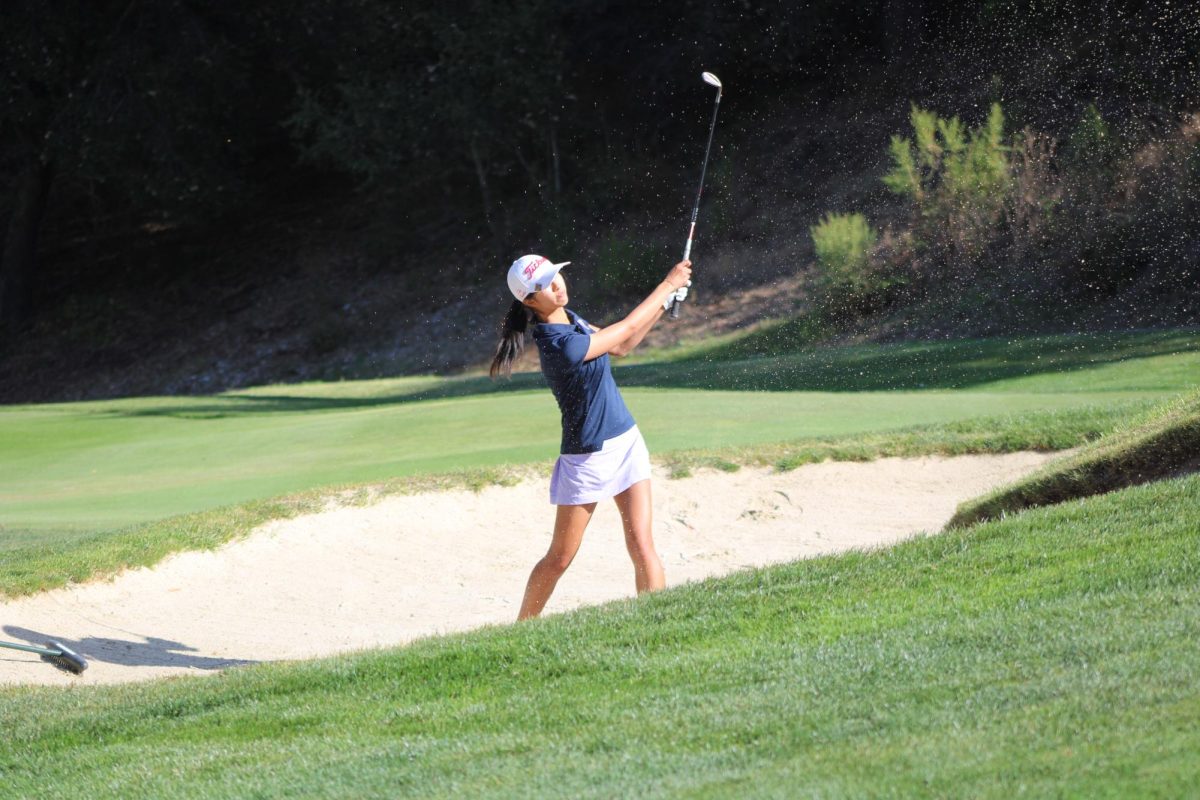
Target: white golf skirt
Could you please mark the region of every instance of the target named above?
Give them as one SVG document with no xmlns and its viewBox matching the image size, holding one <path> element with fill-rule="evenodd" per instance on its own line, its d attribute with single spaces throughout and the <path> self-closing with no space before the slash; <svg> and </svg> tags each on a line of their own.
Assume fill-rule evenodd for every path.
<svg viewBox="0 0 1200 800">
<path fill-rule="evenodd" d="M 634 484 L 650 477 L 650 463 L 648 449 L 636 425 L 628 431 L 605 441 L 599 451 L 585 454 L 563 454 L 559 456 L 553 471 L 550 488 L 550 503 L 557 505 L 577 505 L 595 502 L 620 494 Z"/>
</svg>

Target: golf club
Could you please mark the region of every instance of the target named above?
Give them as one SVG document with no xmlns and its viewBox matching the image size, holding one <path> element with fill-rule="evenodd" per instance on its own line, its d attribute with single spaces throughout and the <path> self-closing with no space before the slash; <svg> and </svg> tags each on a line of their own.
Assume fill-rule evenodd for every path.
<svg viewBox="0 0 1200 800">
<path fill-rule="evenodd" d="M 722 83 L 715 75 L 709 72 L 702 72 L 702 78 L 704 82 L 716 87 L 717 91 L 700 180 L 696 201 L 692 213 L 691 222 L 682 260 L 689 260 L 703 189 L 707 165 L 709 158 L 722 91 Z M 679 317 L 681 302 L 677 297 L 671 305 L 669 315 L 672 320 Z"/>
<path fill-rule="evenodd" d="M 40 654 L 47 661 L 76 674 L 82 673 L 87 667 L 87 663 L 84 658 L 57 641 L 46 642 L 46 648 L 0 641 L 0 647 Z"/>
</svg>

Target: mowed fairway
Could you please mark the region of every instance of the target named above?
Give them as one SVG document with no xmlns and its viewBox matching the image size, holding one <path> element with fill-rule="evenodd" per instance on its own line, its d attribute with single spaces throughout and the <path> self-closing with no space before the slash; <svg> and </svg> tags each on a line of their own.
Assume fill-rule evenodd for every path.
<svg viewBox="0 0 1200 800">
<path fill-rule="evenodd" d="M 16 568 L 31 550 L 67 556 L 75 543 L 140 523 L 317 488 L 551 460 L 557 452 L 559 425 L 555 401 L 536 375 L 521 375 L 509 385 L 480 378 L 416 378 L 268 387 L 207 397 L 144 398 L 0 408 L 0 550 Z M 619 369 L 617 377 L 654 453 L 757 446 L 790 441 L 871 435 L 977 419 L 996 420 L 997 434 L 1018 432 L 1028 415 L 1072 409 L 1137 409 L 1200 382 L 1200 337 L 1189 331 L 1146 334 L 819 348 L 778 354 L 769 343 L 755 356 L 744 340 Z"/>
<path fill-rule="evenodd" d="M 0 519 L 15 529 L 93 531 L 324 485 L 380 480 L 389 477 L 550 460 L 558 452 L 558 411 L 548 390 L 535 390 L 454 399 L 301 410 L 258 411 L 236 396 L 205 398 L 213 416 L 194 416 L 188 409 L 193 400 L 158 399 L 0 411 L 4 457 L 0 472 Z M 949 391 L 841 394 L 802 392 L 745 392 L 632 388 L 624 393 L 654 452 L 864 433 L 985 416 L 1077 407 L 1106 400 L 1153 399 L 1156 391 L 1120 391 L 1102 399 L 1087 391 L 1044 394 L 974 392 L 967 396 Z"/>
</svg>

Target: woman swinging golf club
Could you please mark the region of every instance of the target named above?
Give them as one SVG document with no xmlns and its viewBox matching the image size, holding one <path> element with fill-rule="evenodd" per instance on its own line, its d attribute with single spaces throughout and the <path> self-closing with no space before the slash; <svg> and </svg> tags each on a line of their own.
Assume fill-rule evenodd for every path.
<svg viewBox="0 0 1200 800">
<path fill-rule="evenodd" d="M 675 300 L 686 298 L 692 263 L 686 259 L 675 265 L 666 277 L 624 320 L 598 329 L 567 308 L 568 291 L 560 270 L 570 262 L 554 263 L 540 256 L 526 255 L 514 262 L 508 272 L 508 285 L 515 299 L 502 324 L 501 337 L 490 371 L 492 377 L 507 375 L 524 348 L 524 335 L 531 322 L 541 367 L 560 408 L 562 419 L 561 453 L 551 477 L 550 502 L 558 506 L 550 549 L 531 571 L 518 619 L 539 615 L 577 551 L 598 502 L 613 497 L 620 512 L 638 594 L 665 587 L 664 571 L 653 544 L 649 454 L 643 439 L 613 380 L 608 355 L 623 356 L 632 351 Z"/>
</svg>

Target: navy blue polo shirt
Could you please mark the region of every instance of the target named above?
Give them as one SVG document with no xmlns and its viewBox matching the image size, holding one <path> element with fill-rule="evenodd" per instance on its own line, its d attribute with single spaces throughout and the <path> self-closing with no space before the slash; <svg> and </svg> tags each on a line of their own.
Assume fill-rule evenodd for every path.
<svg viewBox="0 0 1200 800">
<path fill-rule="evenodd" d="M 588 323 L 572 311 L 566 310 L 571 324 L 536 324 L 533 328 L 533 338 L 538 348 L 542 371 L 558 403 L 562 416 L 562 438 L 560 452 L 564 454 L 582 454 L 600 451 L 605 440 L 615 437 L 631 429 L 636 424 L 620 394 L 611 373 L 610 360 L 607 354 L 585 362 L 592 332 Z"/>
</svg>

